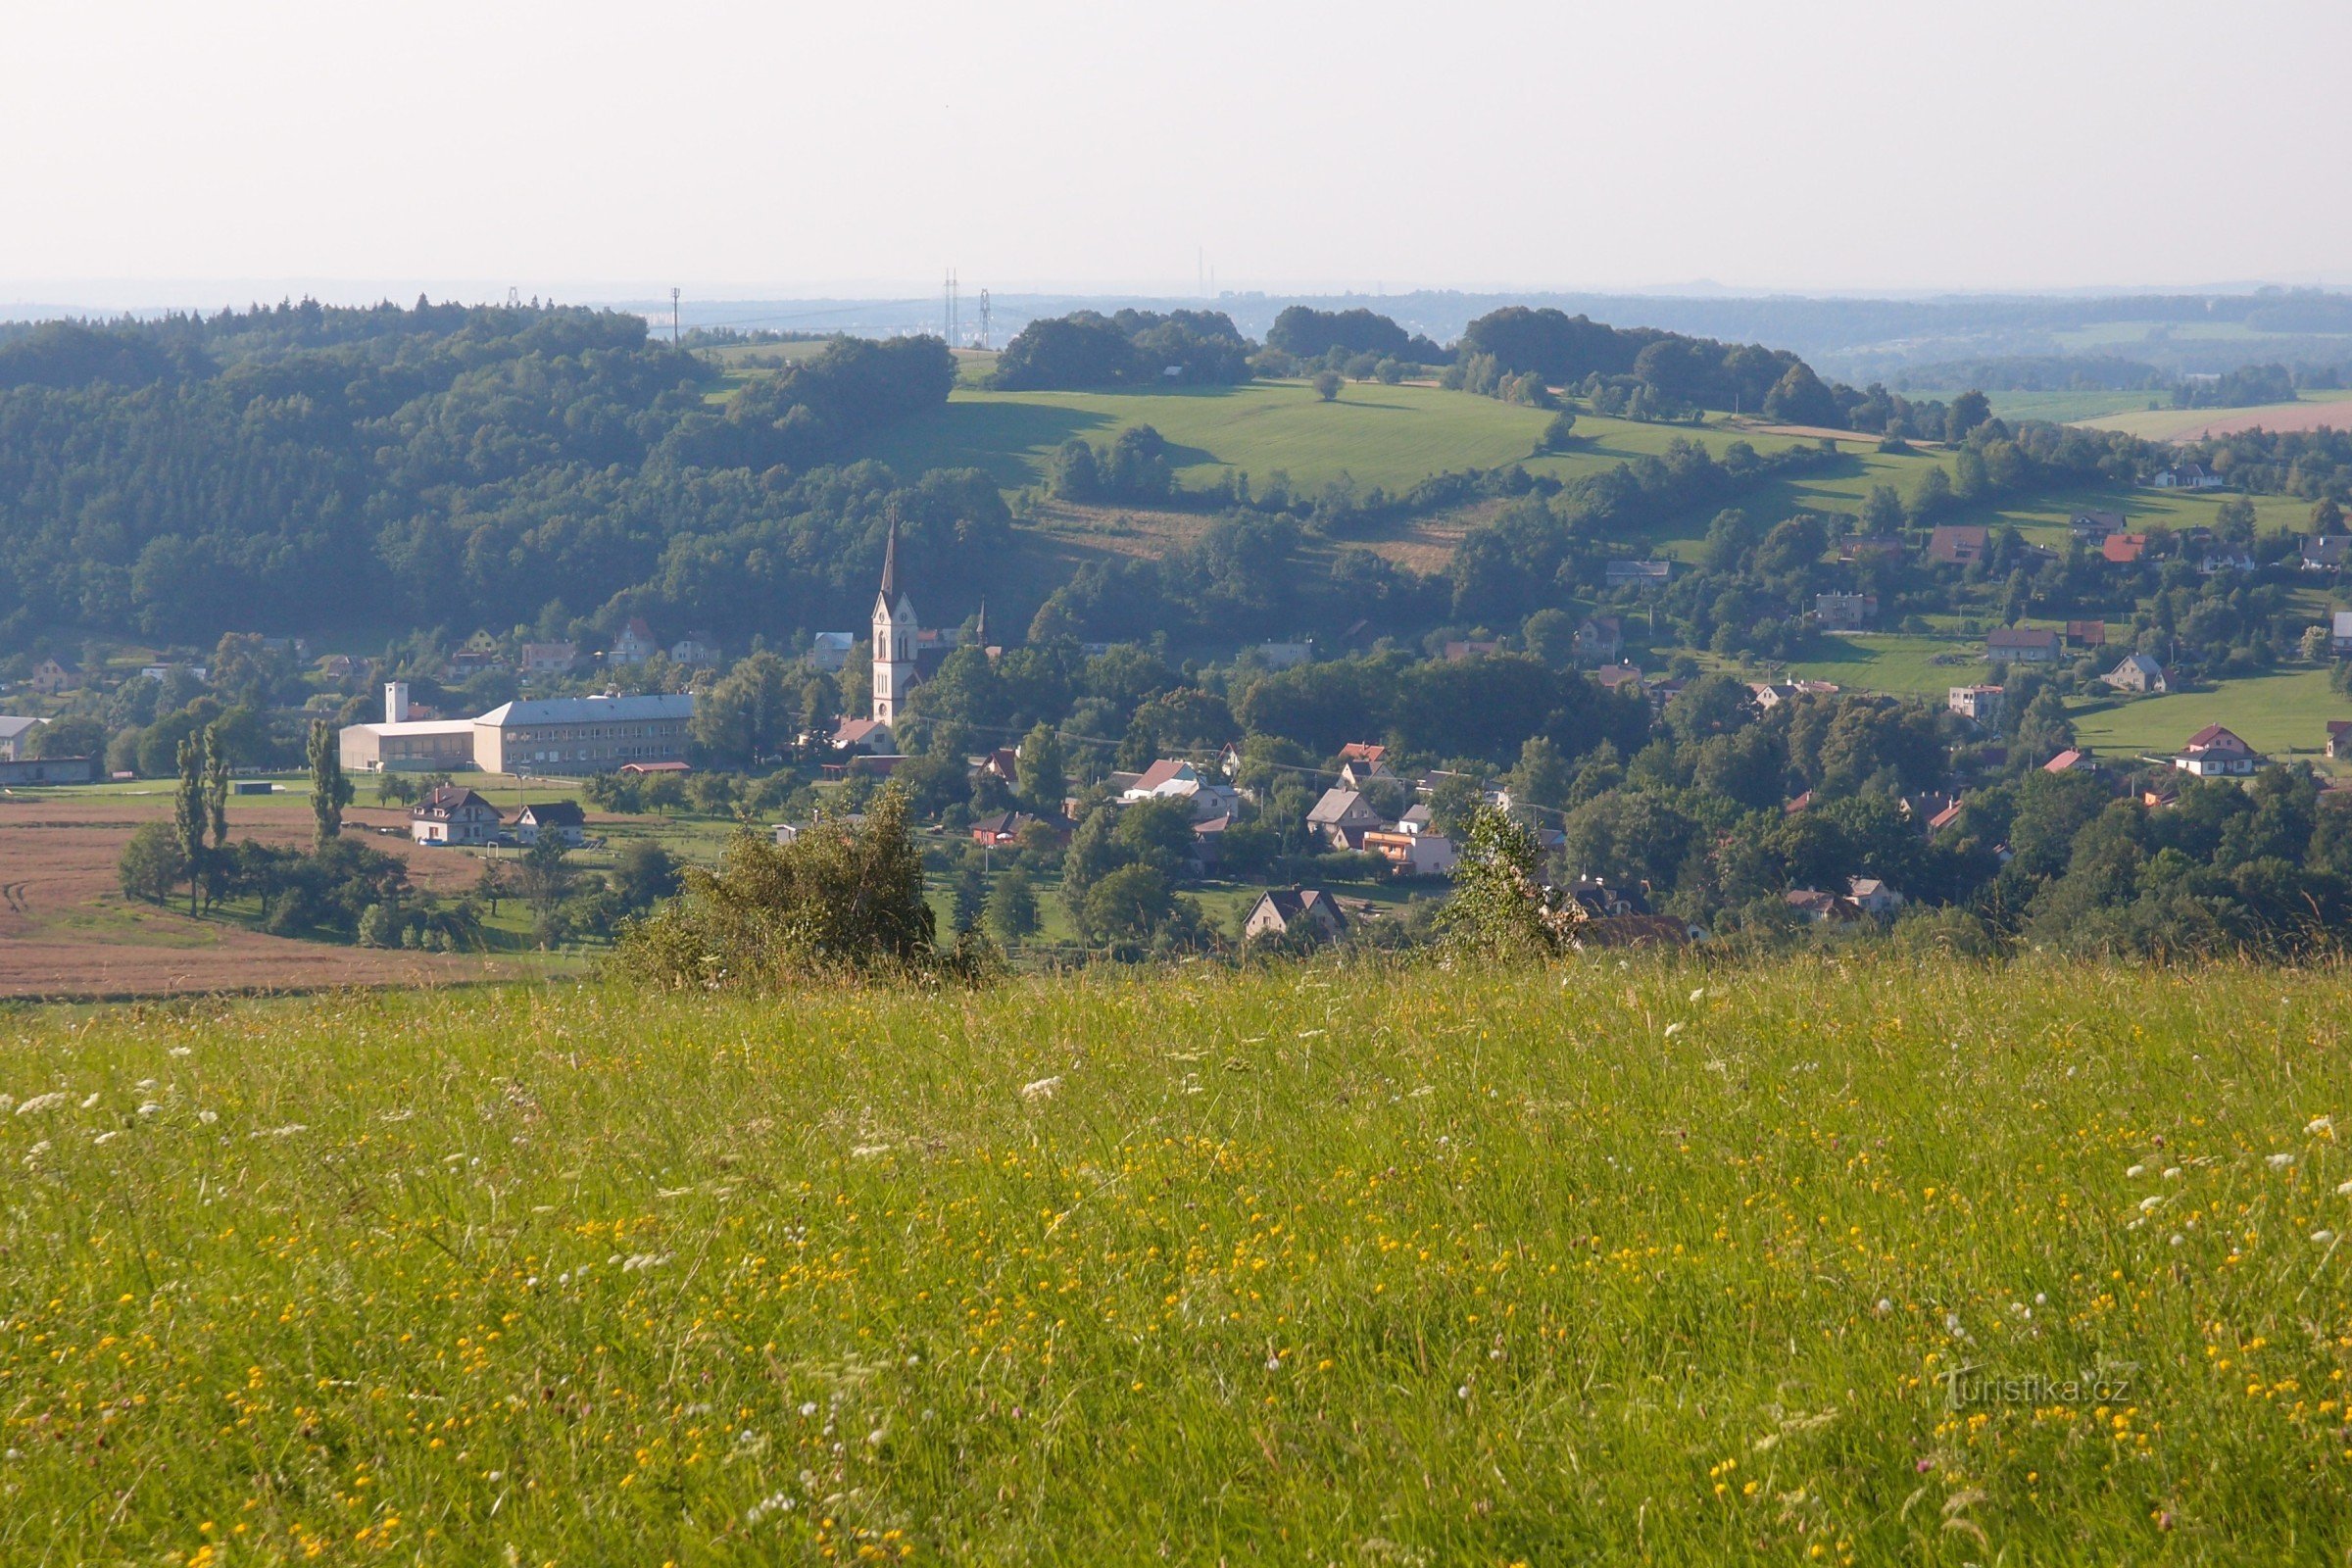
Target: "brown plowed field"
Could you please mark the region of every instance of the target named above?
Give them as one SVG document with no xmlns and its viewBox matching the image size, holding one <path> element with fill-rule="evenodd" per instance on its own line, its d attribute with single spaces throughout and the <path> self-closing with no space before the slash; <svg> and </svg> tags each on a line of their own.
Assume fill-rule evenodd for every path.
<svg viewBox="0 0 2352 1568">
<path fill-rule="evenodd" d="M 2294 405 L 2236 412 L 2218 411 L 2213 417 L 2173 432 L 2169 439 L 2182 442 L 2239 433 L 2258 428 L 2276 433 L 2308 432 L 2322 428 L 2352 429 L 2352 399 L 2329 402 L 2307 402 Z"/>
<path fill-rule="evenodd" d="M 141 823 L 170 819 L 170 796 L 160 787 L 152 794 L 92 793 L 31 800 L 0 799 L 0 997 L 84 997 L 318 988 L 347 985 L 425 985 L 524 975 L 529 968 L 511 960 L 363 949 L 277 937 L 124 898 L 115 872 L 123 846 Z M 402 837 L 368 835 L 368 842 L 408 858 L 416 886 L 440 893 L 460 890 L 479 879 L 480 863 L 466 854 L 416 849 Z M 272 843 L 305 843 L 311 827 L 307 803 L 231 803 L 231 835 Z M 358 808 L 346 813 L 347 827 L 403 824 L 404 812 Z"/>
</svg>

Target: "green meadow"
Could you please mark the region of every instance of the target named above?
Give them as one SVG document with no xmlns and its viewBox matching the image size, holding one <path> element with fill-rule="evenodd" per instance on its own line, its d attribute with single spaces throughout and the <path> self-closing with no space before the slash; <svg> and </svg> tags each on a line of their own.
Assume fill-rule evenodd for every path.
<svg viewBox="0 0 2352 1568">
<path fill-rule="evenodd" d="M 633 995 L 574 985 L 0 1013 L 0 1560 L 276 1563 L 1837 1563 L 2336 1561 L 2352 1546 L 2352 1260 L 2338 1120 L 2352 1116 L 2342 973 L 1819 959 L 1762 967 L 1598 956 L 1524 971 L 1329 965 L 1014 981 L 978 994 L 814 988 L 784 999 Z"/>
<path fill-rule="evenodd" d="M 2209 723 L 2224 723 L 2259 751 L 2280 759 L 2299 753 L 2305 760 L 2318 760 L 2327 742 L 2326 721 L 2352 717 L 2352 700 L 2333 689 L 2328 668 L 2280 672 L 2223 682 L 2211 690 L 2087 704 L 2071 715 L 2080 742 L 2101 754 L 2120 758 L 2174 752 L 2191 734 Z"/>
</svg>

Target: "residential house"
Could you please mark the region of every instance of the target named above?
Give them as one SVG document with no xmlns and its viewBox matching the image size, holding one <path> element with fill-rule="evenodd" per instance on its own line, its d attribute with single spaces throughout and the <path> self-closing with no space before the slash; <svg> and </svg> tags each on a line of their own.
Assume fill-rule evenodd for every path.
<svg viewBox="0 0 2352 1568">
<path fill-rule="evenodd" d="M 1928 828 L 1931 834 L 1940 832 L 1958 820 L 1963 811 L 1963 802 L 1956 800 L 1928 818 Z"/>
<path fill-rule="evenodd" d="M 1986 636 L 1987 659 L 1993 662 L 2046 662 L 2056 661 L 2062 649 L 2062 641 L 2057 633 L 2048 629 L 2013 626 L 1996 628 Z"/>
<path fill-rule="evenodd" d="M 1609 588 L 1643 587 L 1665 587 L 1670 580 L 1672 564 L 1670 560 L 1641 560 L 1637 561 L 1613 561 L 1604 564 L 1604 585 Z"/>
<path fill-rule="evenodd" d="M 1362 835 L 1361 848 L 1367 852 L 1381 855 L 1400 876 L 1442 876 L 1450 874 L 1458 862 L 1458 853 L 1448 837 L 1432 832 L 1404 830 L 1400 824 L 1397 828 L 1369 831 Z"/>
<path fill-rule="evenodd" d="M 1267 889 L 1244 921 L 1243 932 L 1245 941 L 1298 937 L 1315 942 L 1344 935 L 1348 923 L 1331 895 L 1317 888 Z"/>
<path fill-rule="evenodd" d="M 1388 750 L 1384 744 L 1352 742 L 1342 745 L 1338 755 L 1343 761 L 1363 761 L 1373 763 L 1384 762 Z"/>
<path fill-rule="evenodd" d="M 993 777 L 1010 786 L 1018 786 L 1018 748 L 998 748 L 972 761 L 975 775 Z"/>
<path fill-rule="evenodd" d="M 1361 850 L 1365 833 L 1378 830 L 1383 826 L 1382 818 L 1364 803 L 1357 791 L 1335 788 L 1326 791 L 1311 809 L 1306 820 L 1311 835 L 1321 838 L 1336 850 Z"/>
<path fill-rule="evenodd" d="M 1983 560 L 1988 545 L 1988 529 L 1981 525 L 1940 525 L 1932 529 L 1926 557 L 1931 564 L 1967 566 Z"/>
<path fill-rule="evenodd" d="M 813 633 L 808 655 L 808 661 L 815 668 L 827 672 L 837 672 L 845 667 L 858 640 L 855 632 L 843 631 Z"/>
<path fill-rule="evenodd" d="M 1198 792 L 1202 782 L 1200 772 L 1191 762 L 1178 759 L 1162 759 L 1155 761 L 1122 792 L 1121 800 L 1132 802 L 1156 798 L 1189 797 Z"/>
<path fill-rule="evenodd" d="M 470 788 L 446 784 L 428 793 L 410 813 L 411 839 L 420 845 L 475 845 L 489 843 L 499 835 L 502 820 L 496 807 Z"/>
<path fill-rule="evenodd" d="M 616 771 L 622 774 L 637 776 L 682 775 L 692 771 L 691 764 L 683 760 L 626 761 Z"/>
<path fill-rule="evenodd" d="M 1857 593 L 1823 593 L 1816 596 L 1815 609 L 1816 622 L 1821 629 L 1832 631 L 1858 630 L 1875 621 L 1879 612 L 1879 603 L 1876 596 Z"/>
<path fill-rule="evenodd" d="M 2326 534 L 2305 537 L 2299 543 L 2302 570 L 2324 572 L 2343 569 L 2352 560 L 2352 535 L 2338 534 Z"/>
<path fill-rule="evenodd" d="M 1804 696 L 1835 696 L 1842 689 L 1837 683 L 1807 679 L 1788 682 L 1748 683 L 1752 698 L 1760 710 L 1769 711 L 1786 702 Z"/>
<path fill-rule="evenodd" d="M 1980 685 L 1950 687 L 1947 694 L 1947 706 L 1950 710 L 1988 728 L 1998 726 L 2005 710 L 2005 689 L 1999 685 Z"/>
<path fill-rule="evenodd" d="M 544 642 L 525 642 L 520 647 L 519 671 L 525 679 L 560 678 L 570 674 L 578 662 L 578 645 L 569 639 Z"/>
<path fill-rule="evenodd" d="M 707 667 L 718 664 L 722 657 L 720 648 L 713 637 L 707 631 L 692 632 L 672 645 L 669 651 L 670 660 L 678 664 L 695 667 Z"/>
<path fill-rule="evenodd" d="M 2067 621 L 2064 635 L 2067 643 L 2072 646 L 2083 648 L 2103 648 L 2107 641 L 2107 631 L 2103 619 Z"/>
<path fill-rule="evenodd" d="M 1592 673 L 1594 681 L 1608 692 L 1630 691 L 1631 695 L 1638 697 L 1644 695 L 1642 672 L 1636 665 L 1620 663 L 1603 664 Z"/>
<path fill-rule="evenodd" d="M 500 667 L 504 662 L 504 653 L 499 641 L 484 630 L 478 630 L 467 638 L 466 642 L 450 656 L 446 668 L 447 677 L 454 681 L 464 681 L 477 674 Z"/>
<path fill-rule="evenodd" d="M 2328 720 L 2326 724 L 2327 739 L 2325 749 L 2326 756 L 2332 760 L 2343 760 L 2352 756 L 2352 720 Z"/>
<path fill-rule="evenodd" d="M 0 760 L 17 760 L 24 757 L 28 749 L 32 731 L 41 725 L 42 719 L 27 716 L 0 715 Z"/>
<path fill-rule="evenodd" d="M 968 830 L 972 840 L 985 846 L 1003 847 L 1019 845 L 1030 828 L 1041 823 L 1059 842 L 1066 842 L 1069 835 L 1069 823 L 1060 817 L 1014 810 L 1007 810 L 981 816 L 972 822 Z"/>
<path fill-rule="evenodd" d="M 1416 801 L 1398 819 L 1396 825 L 1397 831 L 1408 834 L 1421 834 L 1431 830 L 1433 822 L 1431 808 L 1426 802 Z"/>
<path fill-rule="evenodd" d="M 648 625 L 642 617 L 632 617 L 624 626 L 606 655 L 606 663 L 615 666 L 635 666 L 646 662 L 660 650 Z"/>
<path fill-rule="evenodd" d="M 2077 511 L 2070 518 L 2069 525 L 2071 536 L 2090 544 L 2103 541 L 2107 536 L 2124 531 L 2127 525 L 2127 517 L 2119 512 L 2095 509 Z"/>
<path fill-rule="evenodd" d="M 183 671 L 200 686 L 209 683 L 209 667 L 204 665 L 181 664 L 165 662 L 143 665 L 139 671 L 141 678 L 160 682 L 164 681 L 176 671 Z"/>
<path fill-rule="evenodd" d="M 2194 463 L 2160 470 L 2150 481 L 2151 487 L 2159 489 L 2182 489 L 2201 490 L 2221 488 L 2226 482 L 2221 476 Z"/>
<path fill-rule="evenodd" d="M 877 719 L 845 717 L 837 725 L 830 738 L 830 744 L 835 750 L 879 755 L 895 752 L 895 741 L 888 723 Z"/>
<path fill-rule="evenodd" d="M 1443 659 L 1449 662 L 1459 662 L 1475 658 L 1495 656 L 1502 651 L 1502 644 L 1496 640 L 1456 640 L 1444 643 Z"/>
<path fill-rule="evenodd" d="M 2200 559 L 2197 569 L 2201 575 L 2212 576 L 2228 572 L 2251 573 L 2258 569 L 2258 564 L 2252 555 L 2244 550 L 2218 549 L 2206 552 Z"/>
<path fill-rule="evenodd" d="M 585 812 L 575 801 L 528 804 L 521 809 L 513 825 L 514 837 L 522 845 L 534 845 L 542 835 L 553 836 L 568 848 L 579 848 L 585 837 Z"/>
<path fill-rule="evenodd" d="M 2173 760 L 2175 769 L 2197 777 L 2247 776 L 2256 772 L 2266 760 L 2239 737 L 2223 725 L 2209 724 L 2188 738 Z"/>
<path fill-rule="evenodd" d="M 43 660 L 34 665 L 26 683 L 30 690 L 41 695 L 55 695 L 78 688 L 82 682 L 80 671 L 73 662 L 52 657 Z"/>
<path fill-rule="evenodd" d="M 1784 903 L 1815 924 L 1849 923 L 1862 917 L 1862 910 L 1851 898 L 1815 889 L 1788 889 L 1783 896 Z"/>
<path fill-rule="evenodd" d="M 1573 659 L 1580 664 L 1603 664 L 1620 662 L 1623 647 L 1622 619 L 1613 615 L 1594 615 L 1582 620 L 1572 636 Z"/>
<path fill-rule="evenodd" d="M 2146 694 L 2160 694 L 2169 691 L 2169 679 L 2166 669 L 2151 656 L 2136 653 L 2128 656 L 2104 677 L 2105 683 L 2118 690 Z"/>
<path fill-rule="evenodd" d="M 2144 553 L 2148 540 L 2144 533 L 2118 533 L 2108 535 L 2101 543 L 2102 558 L 2112 564 L 2135 564 Z"/>
<path fill-rule="evenodd" d="M 2330 652 L 2339 657 L 2352 656 L 2352 611 L 2337 610 L 2332 612 L 2331 621 Z"/>
<path fill-rule="evenodd" d="M 1344 787 L 1360 791 L 1376 780 L 1395 780 L 1396 776 L 1383 761 L 1351 759 L 1343 763 L 1339 776 Z"/>
<path fill-rule="evenodd" d="M 1847 897 L 1862 913 L 1875 916 L 1889 916 L 1901 908 L 1907 901 L 1903 895 L 1877 878 L 1856 876 L 1849 878 Z"/>
<path fill-rule="evenodd" d="M 1644 914 L 1649 912 L 1645 897 L 1641 888 L 1610 884 L 1603 876 L 1580 875 L 1566 890 L 1569 898 L 1583 908 L 1591 920 Z"/>
<path fill-rule="evenodd" d="M 2097 765 L 2088 753 L 2080 749 L 2070 748 L 2059 753 L 2042 765 L 2041 770 L 2046 773 L 2057 774 L 2072 772 L 2096 773 Z"/>
</svg>

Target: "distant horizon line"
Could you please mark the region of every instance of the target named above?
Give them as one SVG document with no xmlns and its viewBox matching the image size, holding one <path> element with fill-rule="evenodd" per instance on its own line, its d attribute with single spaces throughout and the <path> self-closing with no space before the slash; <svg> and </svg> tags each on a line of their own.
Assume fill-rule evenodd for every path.
<svg viewBox="0 0 2352 1568">
<path fill-rule="evenodd" d="M 1650 284 L 1601 284 L 1343 280 L 1230 283 L 1207 295 L 1182 280 L 1017 280 L 959 284 L 967 312 L 984 286 L 996 295 L 1202 302 L 1291 297 L 1373 300 L 1421 296 L 1581 296 L 1703 300 L 1930 301 L 1947 299 L 2074 299 L 2257 294 L 2263 291 L 2352 293 L 2352 275 L 2343 280 L 2288 281 L 2256 278 L 2181 283 L 1822 285 L 1727 284 L 1704 278 Z M 511 293 L 566 304 L 640 307 L 666 306 L 672 284 L 626 279 L 578 279 L 532 283 L 451 277 L 361 277 L 281 275 L 269 277 L 0 278 L 0 317 L 42 311 L 74 312 L 216 311 L 305 298 L 344 307 L 410 302 L 419 293 L 435 303 L 499 304 Z M 937 300 L 942 283 L 867 278 L 796 281 L 676 283 L 685 304 L 838 301 L 865 304 Z"/>
</svg>

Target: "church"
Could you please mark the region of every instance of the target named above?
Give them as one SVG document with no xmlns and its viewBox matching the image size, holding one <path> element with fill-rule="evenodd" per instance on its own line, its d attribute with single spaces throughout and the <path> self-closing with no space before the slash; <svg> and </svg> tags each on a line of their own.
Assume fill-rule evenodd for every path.
<svg viewBox="0 0 2352 1568">
<path fill-rule="evenodd" d="M 865 720 L 846 719 L 834 735 L 835 745 L 858 750 L 887 750 L 896 744 L 891 731 L 905 712 L 909 690 L 921 679 L 925 665 L 934 665 L 961 640 L 954 631 L 923 631 L 911 596 L 900 582 L 898 566 L 898 527 L 895 518 L 889 524 L 882 574 L 871 619 L 870 709 Z M 978 645 L 987 649 L 986 605 L 982 601 L 975 632 Z"/>
</svg>

